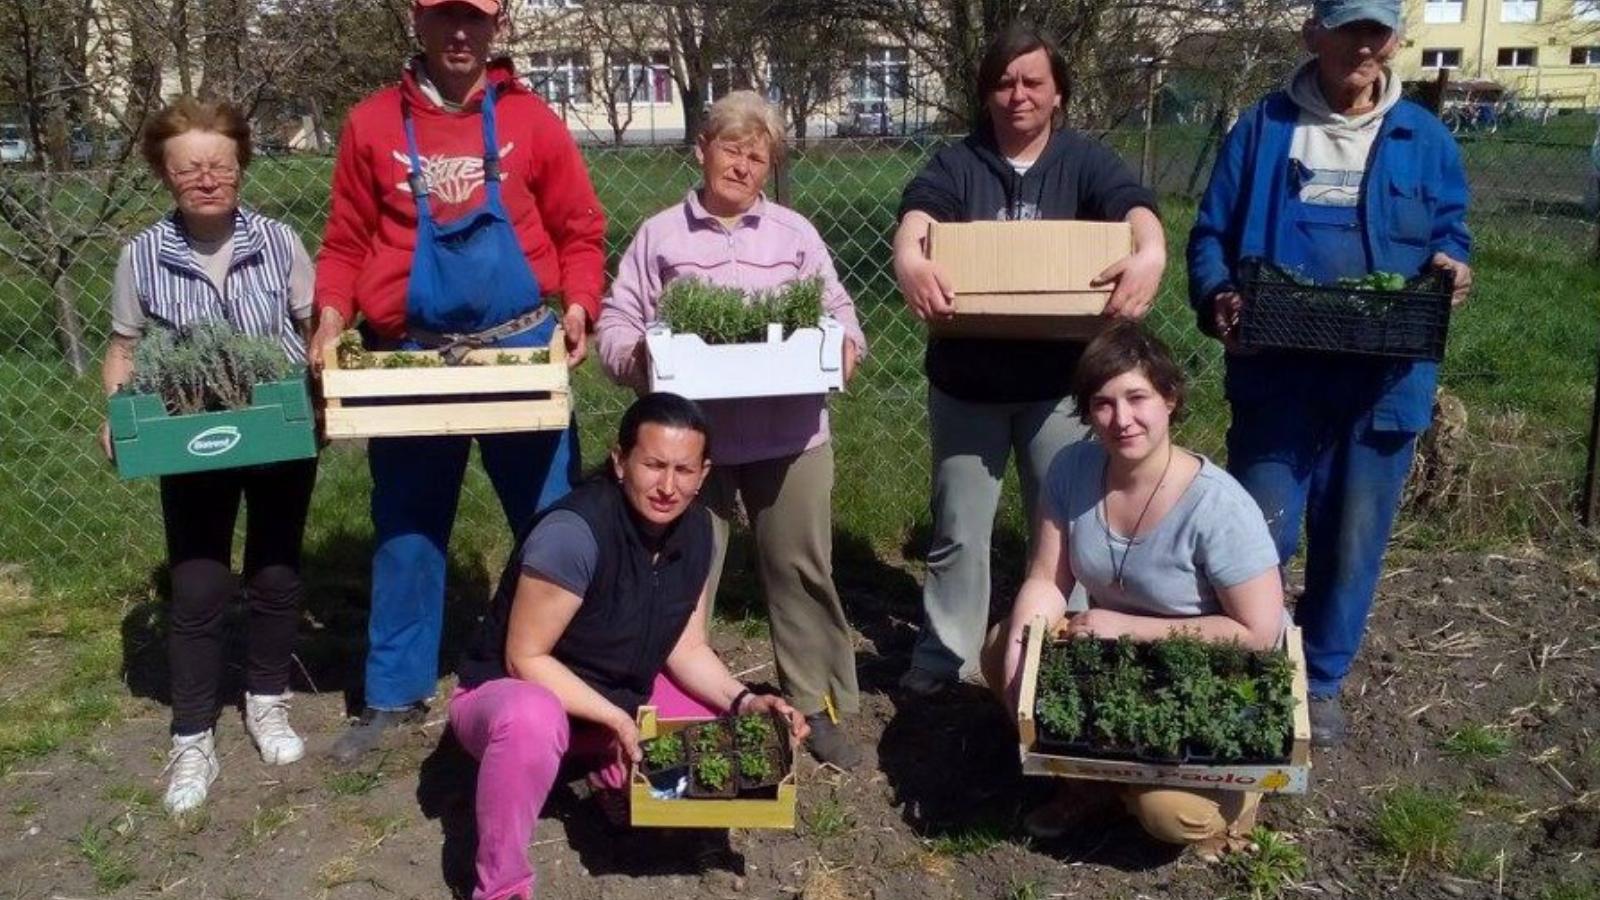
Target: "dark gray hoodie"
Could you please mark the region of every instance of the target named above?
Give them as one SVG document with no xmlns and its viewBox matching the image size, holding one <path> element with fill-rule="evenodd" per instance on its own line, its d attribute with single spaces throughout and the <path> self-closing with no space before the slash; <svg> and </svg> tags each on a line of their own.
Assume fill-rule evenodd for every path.
<svg viewBox="0 0 1600 900">
<path fill-rule="evenodd" d="M 1156 198 L 1109 147 L 1069 128 L 1055 131 L 1039 158 L 1020 175 L 1000 152 L 991 128 L 987 125 L 960 141 L 939 151 L 904 189 L 897 219 L 916 209 L 941 222 L 1034 219 L 1121 221 L 1137 206 L 1157 210 Z M 1061 398 L 1070 393 L 1071 376 L 1084 346 L 1082 342 L 1055 340 L 1028 341 L 930 337 L 924 364 L 931 384 L 948 395 L 971 402 L 1022 402 Z"/>
</svg>

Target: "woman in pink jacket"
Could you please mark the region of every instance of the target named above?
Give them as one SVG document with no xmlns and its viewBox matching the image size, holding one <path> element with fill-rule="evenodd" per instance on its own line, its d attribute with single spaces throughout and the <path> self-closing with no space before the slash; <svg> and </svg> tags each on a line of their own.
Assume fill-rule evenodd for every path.
<svg viewBox="0 0 1600 900">
<path fill-rule="evenodd" d="M 737 501 L 742 501 L 756 535 L 758 580 L 768 604 L 777 670 L 784 690 L 812 727 L 808 745 L 816 758 L 846 769 L 859 765 L 862 755 L 829 713 L 851 715 L 860 708 L 851 634 L 831 574 L 831 496 L 834 468 L 825 395 L 702 402 L 716 439 L 712 452 L 715 463 L 701 496 L 715 517 L 716 552 L 708 592 L 714 598 Z M 665 286 L 678 277 L 696 277 L 717 285 L 760 291 L 818 275 L 824 280 L 824 312 L 845 328 L 844 369 L 847 380 L 866 347 L 852 301 L 840 283 L 830 256 L 815 228 L 804 217 L 767 199 L 761 192 L 773 159 L 784 150 L 784 128 L 779 114 L 756 93 L 740 90 L 713 104 L 695 147 L 704 180 L 684 200 L 644 222 L 624 256 L 609 296 L 603 301 L 596 334 L 601 360 L 614 381 L 640 391 L 648 390 L 648 359 L 644 337 Z"/>
</svg>

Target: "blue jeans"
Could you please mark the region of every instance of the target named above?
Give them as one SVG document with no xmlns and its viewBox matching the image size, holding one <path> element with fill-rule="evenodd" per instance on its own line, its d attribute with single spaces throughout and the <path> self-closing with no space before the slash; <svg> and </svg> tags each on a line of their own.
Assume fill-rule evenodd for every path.
<svg viewBox="0 0 1600 900">
<path fill-rule="evenodd" d="M 1303 633 L 1311 695 L 1336 695 L 1360 646 L 1380 575 L 1383 557 L 1410 468 L 1416 433 L 1373 429 L 1373 396 L 1382 386 L 1336 361 L 1300 360 L 1278 367 L 1253 360 L 1239 367 L 1230 358 L 1228 386 L 1233 419 L 1227 435 L 1228 468 L 1263 509 L 1281 559 L 1286 565 L 1296 552 L 1304 520 L 1306 537 L 1306 587 L 1294 616 Z"/>
<path fill-rule="evenodd" d="M 373 484 L 372 513 L 375 535 L 365 688 L 365 705 L 381 709 L 401 709 L 435 693 L 442 628 L 447 550 L 471 445 L 471 436 L 372 439 L 367 450 Z M 562 498 L 571 489 L 580 463 L 575 423 L 566 430 L 483 435 L 477 437 L 483 462 L 513 535 L 538 511 Z"/>
</svg>

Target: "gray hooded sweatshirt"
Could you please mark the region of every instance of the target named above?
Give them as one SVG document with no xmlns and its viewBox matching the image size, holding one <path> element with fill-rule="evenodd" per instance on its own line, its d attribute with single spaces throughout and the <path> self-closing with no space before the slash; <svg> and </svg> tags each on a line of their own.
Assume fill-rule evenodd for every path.
<svg viewBox="0 0 1600 900">
<path fill-rule="evenodd" d="M 1300 109 L 1299 119 L 1291 141 L 1290 157 L 1305 167 L 1309 175 L 1302 184 L 1300 200 L 1308 204 L 1330 206 L 1353 206 L 1358 205 L 1361 185 L 1373 145 L 1381 127 L 1382 117 L 1401 100 L 1401 83 L 1386 69 L 1380 81 L 1380 96 L 1375 109 L 1355 116 L 1344 116 L 1331 109 L 1318 84 L 1315 59 L 1302 65 L 1291 78 L 1287 93 Z"/>
</svg>

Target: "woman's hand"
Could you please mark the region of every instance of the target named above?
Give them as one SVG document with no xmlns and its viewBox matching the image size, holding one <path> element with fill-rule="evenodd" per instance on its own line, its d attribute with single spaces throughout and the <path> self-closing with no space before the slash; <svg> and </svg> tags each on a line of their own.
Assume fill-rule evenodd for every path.
<svg viewBox="0 0 1600 900">
<path fill-rule="evenodd" d="M 1464 303 L 1472 286 L 1473 280 L 1472 270 L 1467 264 L 1456 260 L 1441 252 L 1435 252 L 1431 259 L 1431 266 L 1436 269 L 1451 271 L 1454 285 L 1451 300 L 1452 307 L 1458 307 Z"/>
<path fill-rule="evenodd" d="M 108 462 L 115 463 L 114 451 L 109 426 L 109 420 L 103 422 L 99 434 L 99 439 L 100 447 Z"/>
<path fill-rule="evenodd" d="M 946 320 L 953 317 L 955 293 L 948 277 L 939 265 L 926 258 L 897 254 L 894 265 L 897 282 L 908 307 L 921 321 Z"/>
<path fill-rule="evenodd" d="M 1095 608 L 1073 614 L 1067 617 L 1064 632 L 1068 638 L 1089 637 L 1113 639 L 1132 634 L 1134 624 L 1133 617 L 1103 608 Z"/>
<path fill-rule="evenodd" d="M 1153 246 L 1129 254 L 1102 271 L 1090 284 L 1096 287 L 1115 284 L 1104 311 L 1104 315 L 1137 320 L 1144 317 L 1153 304 L 1166 261 L 1165 247 Z"/>
<path fill-rule="evenodd" d="M 604 724 L 614 733 L 617 749 L 619 762 L 626 766 L 635 765 L 643 759 L 639 733 L 634 719 L 619 708 Z"/>
<path fill-rule="evenodd" d="M 766 712 L 777 712 L 789 721 L 791 734 L 795 741 L 802 741 L 810 734 L 810 728 L 803 716 L 779 696 L 751 694 L 741 705 L 741 709 L 733 711 L 738 714 L 746 714 Z"/>
<path fill-rule="evenodd" d="M 308 355 L 310 366 L 315 373 L 322 371 L 327 353 L 336 346 L 345 326 L 343 316 L 337 311 L 331 308 L 325 307 L 309 342 Z"/>
<path fill-rule="evenodd" d="M 562 318 L 562 325 L 567 353 L 567 365 L 570 370 L 582 363 L 587 353 L 587 337 L 588 315 L 586 310 L 575 302 L 567 306 Z"/>
<path fill-rule="evenodd" d="M 850 382 L 856 372 L 859 355 L 859 351 L 853 341 L 847 338 L 844 342 L 843 357 L 843 377 L 846 384 Z"/>
</svg>

